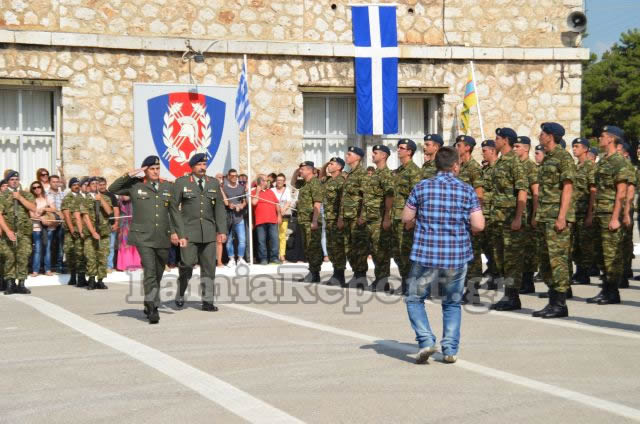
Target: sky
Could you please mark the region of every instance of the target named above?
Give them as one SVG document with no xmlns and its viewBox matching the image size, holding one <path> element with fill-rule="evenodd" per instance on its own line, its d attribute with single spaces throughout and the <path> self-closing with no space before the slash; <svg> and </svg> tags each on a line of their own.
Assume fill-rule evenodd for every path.
<svg viewBox="0 0 640 424">
<path fill-rule="evenodd" d="M 633 28 L 640 28 L 640 0 L 586 0 L 587 28 L 588 37 L 583 42 L 583 46 L 588 48 L 599 56 L 611 47 L 614 43 L 619 41 L 619 37 L 621 33 Z"/>
</svg>

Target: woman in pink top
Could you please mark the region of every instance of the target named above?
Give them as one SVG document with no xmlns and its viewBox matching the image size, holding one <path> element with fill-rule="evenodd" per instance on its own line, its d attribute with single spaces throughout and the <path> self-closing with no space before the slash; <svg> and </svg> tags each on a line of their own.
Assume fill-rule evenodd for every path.
<svg viewBox="0 0 640 424">
<path fill-rule="evenodd" d="M 34 181 L 30 187 L 30 192 L 34 195 L 37 210 L 29 213 L 33 221 L 33 225 L 32 240 L 34 245 L 32 259 L 32 276 L 37 276 L 41 269 L 41 264 L 43 245 L 43 240 L 42 236 L 43 230 L 43 221 L 45 213 L 50 212 L 56 212 L 55 206 L 52 201 L 48 200 L 45 194 L 43 184 L 39 181 Z M 45 252 L 45 269 L 47 275 L 52 275 L 50 263 L 51 258 L 49 252 Z"/>
</svg>

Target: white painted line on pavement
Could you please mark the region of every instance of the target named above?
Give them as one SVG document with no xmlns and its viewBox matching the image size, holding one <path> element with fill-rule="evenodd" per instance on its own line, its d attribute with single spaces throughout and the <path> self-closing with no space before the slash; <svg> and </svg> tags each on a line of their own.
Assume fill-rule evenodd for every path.
<svg viewBox="0 0 640 424">
<path fill-rule="evenodd" d="M 518 385 L 550 395 L 575 402 L 620 416 L 640 421 L 640 410 L 620 404 L 570 390 L 507 372 L 458 359 L 454 366 L 482 375 Z M 277 313 L 266 311 L 244 305 L 228 304 L 224 306 L 257 314 L 288 323 L 333 334 L 352 338 L 370 343 L 375 343 L 383 345 L 395 350 L 413 354 L 417 353 L 417 349 L 395 342 L 386 341 L 381 338 L 313 322 Z M 435 356 L 441 359 L 441 355 Z"/>
<path fill-rule="evenodd" d="M 43 299 L 33 296 L 13 295 L 11 298 L 32 307 L 41 313 L 73 329 L 98 342 L 123 353 L 164 374 L 242 418 L 253 423 L 302 423 L 304 422 L 274 407 L 215 377 L 157 350 L 98 325 Z"/>
</svg>

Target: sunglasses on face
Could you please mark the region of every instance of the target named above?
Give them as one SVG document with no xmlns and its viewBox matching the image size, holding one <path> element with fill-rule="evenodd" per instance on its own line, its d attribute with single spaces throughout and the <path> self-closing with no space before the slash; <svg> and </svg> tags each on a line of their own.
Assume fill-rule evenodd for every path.
<svg viewBox="0 0 640 424">
<path fill-rule="evenodd" d="M 42 189 L 42 186 L 34 186 L 31 188 L 36 189 Z"/>
</svg>

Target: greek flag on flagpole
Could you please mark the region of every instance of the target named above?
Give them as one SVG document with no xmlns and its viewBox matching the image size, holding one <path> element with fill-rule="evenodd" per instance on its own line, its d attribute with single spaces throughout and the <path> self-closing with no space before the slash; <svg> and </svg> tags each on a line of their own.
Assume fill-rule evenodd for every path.
<svg viewBox="0 0 640 424">
<path fill-rule="evenodd" d="M 240 131 L 244 131 L 251 115 L 250 110 L 250 105 L 248 95 L 248 88 L 245 63 L 243 63 L 241 75 L 240 76 L 235 105 L 235 115 Z"/>
<path fill-rule="evenodd" d="M 363 135 L 394 134 L 398 132 L 398 50 L 396 16 L 396 7 L 384 5 L 367 5 L 365 6 L 352 6 L 353 32 L 353 37 L 355 48 L 355 74 L 357 117 L 357 133 Z"/>
</svg>

